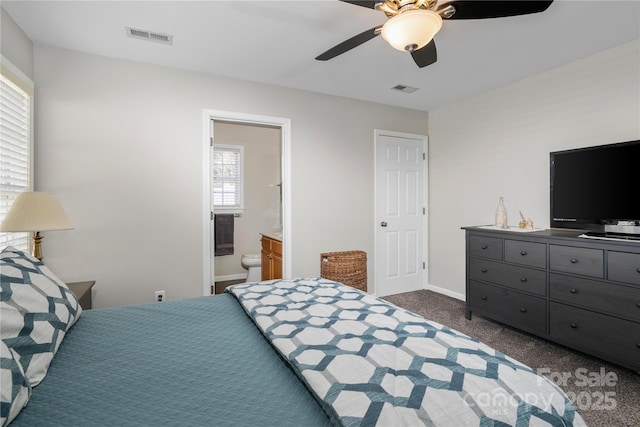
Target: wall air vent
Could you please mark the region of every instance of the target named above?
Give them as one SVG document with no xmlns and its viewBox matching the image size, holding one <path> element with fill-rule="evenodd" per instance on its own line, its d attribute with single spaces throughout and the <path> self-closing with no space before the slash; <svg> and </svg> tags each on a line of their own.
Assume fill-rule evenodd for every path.
<svg viewBox="0 0 640 427">
<path fill-rule="evenodd" d="M 125 27 L 127 35 L 130 37 L 169 45 L 173 45 L 173 36 L 171 35 L 140 29 L 129 27 Z"/>
<path fill-rule="evenodd" d="M 399 84 L 391 88 L 394 90 L 400 91 L 406 93 L 412 93 L 420 89 L 413 87 L 405 85 Z"/>
</svg>

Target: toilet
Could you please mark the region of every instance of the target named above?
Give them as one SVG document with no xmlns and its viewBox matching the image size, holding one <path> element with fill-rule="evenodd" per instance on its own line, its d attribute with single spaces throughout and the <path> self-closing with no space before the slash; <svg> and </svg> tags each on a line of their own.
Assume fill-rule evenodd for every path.
<svg viewBox="0 0 640 427">
<path fill-rule="evenodd" d="M 246 282 L 256 282 L 261 280 L 261 254 L 243 254 L 241 260 L 241 264 L 244 268 L 248 270 Z"/>
</svg>

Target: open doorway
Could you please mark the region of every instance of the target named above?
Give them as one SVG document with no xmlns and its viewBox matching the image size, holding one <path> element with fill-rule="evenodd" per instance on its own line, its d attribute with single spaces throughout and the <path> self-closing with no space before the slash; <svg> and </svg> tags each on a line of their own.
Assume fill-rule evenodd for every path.
<svg viewBox="0 0 640 427">
<path fill-rule="evenodd" d="M 206 151 L 205 180 L 204 262 L 205 266 L 203 294 L 208 295 L 216 292 L 215 281 L 234 281 L 243 280 L 247 273 L 240 260 L 243 254 L 260 254 L 260 233 L 281 232 L 283 252 L 283 277 L 287 278 L 291 276 L 290 186 L 290 119 L 251 115 L 239 113 L 205 110 Z M 245 201 L 243 208 L 234 211 L 234 245 L 233 255 L 215 257 L 214 216 L 219 210 L 213 209 L 212 153 L 216 144 L 243 146 L 245 165 Z"/>
<path fill-rule="evenodd" d="M 257 263 L 261 258 L 261 235 L 282 233 L 281 156 L 281 127 L 212 120 L 214 138 L 212 166 L 214 178 L 213 189 L 214 219 L 213 278 L 216 294 L 222 293 L 227 286 L 247 281 L 248 270 L 243 264 L 243 257 Z M 216 180 L 215 176 L 226 175 Z"/>
</svg>

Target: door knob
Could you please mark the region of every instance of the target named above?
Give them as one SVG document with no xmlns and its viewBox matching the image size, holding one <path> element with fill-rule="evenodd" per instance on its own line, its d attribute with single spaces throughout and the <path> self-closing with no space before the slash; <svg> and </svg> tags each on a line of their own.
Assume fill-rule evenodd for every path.
<svg viewBox="0 0 640 427">
<path fill-rule="evenodd" d="M 388 224 L 386 222 L 382 221 L 380 224 L 381 227 L 387 227 Z"/>
</svg>

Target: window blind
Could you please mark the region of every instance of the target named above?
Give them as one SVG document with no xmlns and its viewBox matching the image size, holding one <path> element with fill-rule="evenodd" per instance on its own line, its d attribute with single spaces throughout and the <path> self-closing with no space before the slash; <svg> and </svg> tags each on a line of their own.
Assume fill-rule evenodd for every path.
<svg viewBox="0 0 640 427">
<path fill-rule="evenodd" d="M 213 201 L 214 209 L 243 209 L 242 184 L 242 146 L 223 146 L 215 145 L 213 152 L 213 162 L 212 166 L 213 170 Z"/>
<path fill-rule="evenodd" d="M 31 137 L 31 112 L 32 96 L 20 87 L 25 84 L 22 81 L 20 86 L 6 75 L 4 71 L 0 76 L 0 221 L 4 218 L 19 193 L 31 189 L 32 150 Z M 24 250 L 28 249 L 29 244 L 28 233 L 0 233 L 0 247 L 11 246 Z"/>
</svg>

